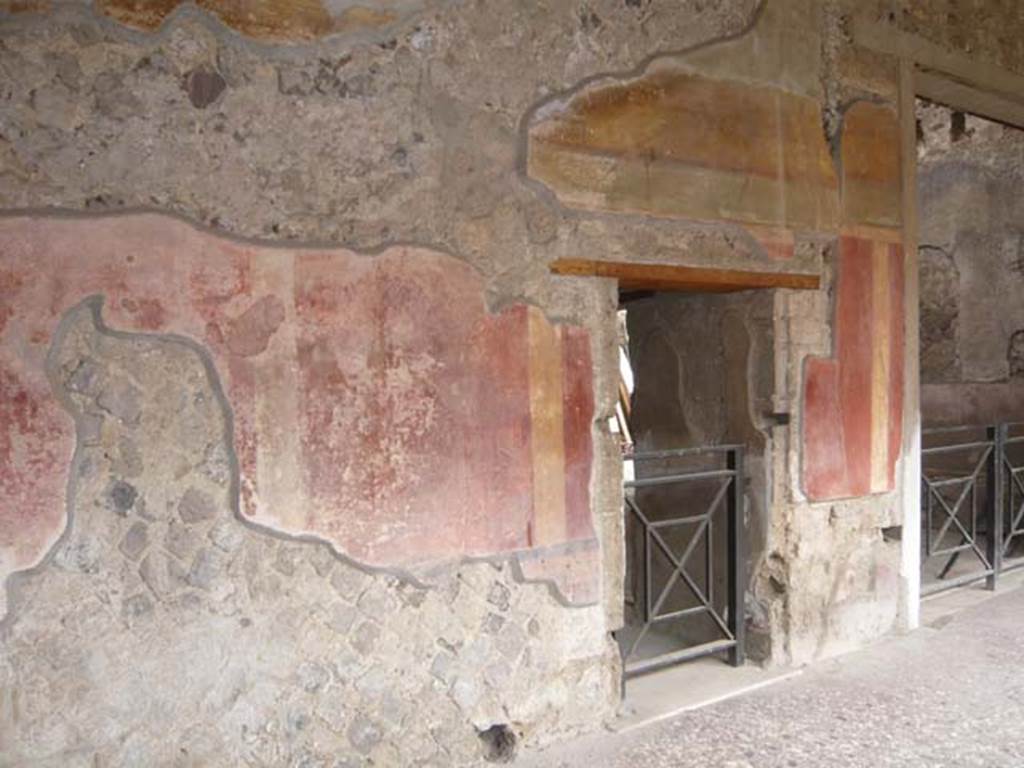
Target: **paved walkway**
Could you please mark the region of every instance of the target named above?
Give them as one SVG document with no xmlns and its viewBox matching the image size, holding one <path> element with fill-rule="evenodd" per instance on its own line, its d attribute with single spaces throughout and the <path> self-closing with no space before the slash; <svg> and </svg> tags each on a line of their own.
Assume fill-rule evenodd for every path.
<svg viewBox="0 0 1024 768">
<path fill-rule="evenodd" d="M 826 766 L 840 768 L 926 767 L 931 768 L 1024 768 L 1024 589 L 1016 588 L 956 615 L 937 628 L 927 627 L 905 637 L 890 639 L 867 650 L 812 666 L 804 674 L 761 690 L 632 731 L 587 739 L 517 761 L 517 765 L 544 768 L 795 768 Z"/>
</svg>

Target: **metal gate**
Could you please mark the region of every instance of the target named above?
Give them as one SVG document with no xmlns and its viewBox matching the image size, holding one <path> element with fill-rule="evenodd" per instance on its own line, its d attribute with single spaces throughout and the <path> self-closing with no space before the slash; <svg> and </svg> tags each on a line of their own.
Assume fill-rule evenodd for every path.
<svg viewBox="0 0 1024 768">
<path fill-rule="evenodd" d="M 625 481 L 625 513 L 627 526 L 636 534 L 627 548 L 627 569 L 642 596 L 631 604 L 635 620 L 620 635 L 626 677 L 708 654 L 726 653 L 733 666 L 744 663 L 744 624 L 743 449 L 738 444 L 637 453 L 625 457 L 637 477 Z"/>
<path fill-rule="evenodd" d="M 922 434 L 922 594 L 926 595 L 985 579 L 989 589 L 994 589 L 999 574 L 1024 565 L 1024 558 L 1016 553 L 1024 538 L 1024 480 L 1024 424 L 1004 423 L 994 426 L 968 426 L 924 430 Z"/>
</svg>

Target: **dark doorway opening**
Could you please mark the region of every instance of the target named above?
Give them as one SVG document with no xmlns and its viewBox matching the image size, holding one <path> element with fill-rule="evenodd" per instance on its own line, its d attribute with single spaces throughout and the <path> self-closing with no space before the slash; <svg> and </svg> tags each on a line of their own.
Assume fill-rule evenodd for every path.
<svg viewBox="0 0 1024 768">
<path fill-rule="evenodd" d="M 922 595 L 984 580 L 992 588 L 1000 572 L 1024 564 L 1024 428 L 1024 343 L 1024 224 L 1024 198 L 1018 193 L 1024 183 L 1024 131 L 926 100 L 916 100 L 920 294 L 920 368 L 922 423 L 921 531 Z"/>
<path fill-rule="evenodd" d="M 625 489 L 624 521 L 626 566 L 624 589 L 625 626 L 617 634 L 627 677 L 709 654 L 739 664 L 748 653 L 758 659 L 768 655 L 769 632 L 756 600 L 748 596 L 751 565 L 764 555 L 769 477 L 767 461 L 775 377 L 772 325 L 774 292 L 750 290 L 726 293 L 622 292 L 620 299 L 620 399 L 613 427 L 623 444 Z"/>
</svg>

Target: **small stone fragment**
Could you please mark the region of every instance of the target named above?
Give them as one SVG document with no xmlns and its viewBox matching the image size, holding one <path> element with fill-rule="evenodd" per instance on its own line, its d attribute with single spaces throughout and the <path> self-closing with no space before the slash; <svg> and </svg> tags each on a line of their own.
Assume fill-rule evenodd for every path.
<svg viewBox="0 0 1024 768">
<path fill-rule="evenodd" d="M 225 520 L 214 525 L 209 532 L 208 537 L 217 548 L 225 552 L 234 552 L 241 546 L 244 541 L 245 535 L 240 526 L 233 521 Z"/>
<path fill-rule="evenodd" d="M 329 547 L 325 545 L 319 545 L 314 547 L 309 551 L 308 558 L 314 569 L 319 576 L 326 576 L 332 568 L 335 562 L 335 558 Z"/>
<path fill-rule="evenodd" d="M 341 567 L 333 569 L 330 580 L 332 586 L 339 595 L 348 600 L 353 602 L 358 599 L 366 587 L 367 577 L 365 573 L 348 564 L 341 564 Z"/>
<path fill-rule="evenodd" d="M 418 587 L 411 583 L 407 582 L 401 582 L 398 586 L 396 591 L 399 597 L 405 605 L 417 608 L 421 606 L 425 601 L 427 596 L 427 591 Z"/>
<path fill-rule="evenodd" d="M 343 635 L 348 633 L 354 623 L 358 613 L 354 607 L 342 603 L 338 603 L 332 606 L 327 622 L 328 626 L 334 631 Z"/>
<path fill-rule="evenodd" d="M 501 629 L 505 622 L 505 618 L 500 615 L 495 613 L 489 613 L 484 620 L 481 628 L 484 633 L 489 634 L 495 634 Z"/>
<path fill-rule="evenodd" d="M 492 688 L 500 690 L 507 684 L 512 675 L 512 669 L 508 663 L 503 661 L 499 661 L 488 665 L 484 670 L 484 677 L 486 681 Z"/>
<path fill-rule="evenodd" d="M 122 553 L 131 560 L 137 560 L 145 550 L 148 544 L 148 529 L 146 524 L 140 521 L 132 524 L 123 538 L 119 547 Z"/>
<path fill-rule="evenodd" d="M 351 640 L 352 647 L 360 653 L 365 655 L 369 654 L 373 651 L 380 636 L 381 631 L 379 626 L 374 622 L 370 621 L 366 621 L 358 626 Z"/>
<path fill-rule="evenodd" d="M 201 473 L 218 486 L 226 486 L 230 480 L 231 472 L 231 467 L 228 453 L 223 443 L 218 441 L 208 445 L 200 469 Z"/>
<path fill-rule="evenodd" d="M 178 508 L 179 515 L 185 523 L 193 524 L 211 519 L 216 515 L 217 505 L 209 495 L 197 488 L 191 487 L 185 493 L 179 503 Z"/>
<path fill-rule="evenodd" d="M 114 511 L 125 517 L 135 504 L 138 494 L 136 488 L 128 483 L 120 480 L 114 482 L 110 487 L 108 491 L 108 497 L 112 506 Z"/>
<path fill-rule="evenodd" d="M 375 618 L 382 618 L 395 614 L 398 609 L 398 604 L 387 588 L 377 582 L 365 591 L 360 597 L 357 604 L 358 608 L 366 615 Z"/>
<path fill-rule="evenodd" d="M 356 680 L 354 684 L 355 689 L 365 697 L 375 700 L 382 696 L 391 684 L 387 675 L 379 665 L 371 668 L 363 675 Z"/>
<path fill-rule="evenodd" d="M 137 388 L 128 381 L 119 381 L 111 384 L 100 392 L 96 402 L 100 407 L 126 424 L 133 425 L 137 423 L 141 415 L 141 394 Z"/>
<path fill-rule="evenodd" d="M 128 435 L 123 435 L 118 442 L 118 461 L 115 467 L 118 472 L 126 477 L 137 477 L 142 474 L 144 467 L 142 456 L 137 444 Z"/>
<path fill-rule="evenodd" d="M 205 66 L 201 66 L 194 69 L 186 75 L 184 86 L 192 105 L 198 109 L 203 109 L 214 103 L 226 88 L 226 82 L 220 73 Z"/>
<path fill-rule="evenodd" d="M 180 559 L 187 559 L 200 542 L 197 535 L 185 525 L 177 521 L 171 521 L 164 542 L 167 550 Z"/>
<path fill-rule="evenodd" d="M 68 571 L 72 571 L 87 574 L 93 574 L 99 571 L 101 555 L 104 548 L 99 541 L 93 538 L 84 538 L 78 539 L 70 538 L 56 552 L 54 558 L 54 564 L 58 567 Z"/>
<path fill-rule="evenodd" d="M 452 697 L 458 706 L 465 712 L 470 711 L 477 703 L 480 699 L 482 693 L 478 684 L 472 678 L 464 677 L 456 680 L 452 687 Z"/>
<path fill-rule="evenodd" d="M 455 676 L 455 658 L 452 654 L 442 651 L 436 655 L 431 665 L 431 673 L 439 680 L 447 685 L 451 685 Z"/>
<path fill-rule="evenodd" d="M 90 396 L 95 396 L 99 389 L 102 379 L 99 367 L 92 360 L 86 359 L 80 361 L 76 368 L 68 375 L 67 386 L 71 391 Z"/>
<path fill-rule="evenodd" d="M 297 670 L 297 676 L 301 687 L 306 691 L 310 693 L 314 693 L 324 687 L 330 680 L 330 673 L 324 666 L 316 662 L 306 661 L 300 664 Z"/>
<path fill-rule="evenodd" d="M 507 611 L 510 606 L 510 592 L 508 588 L 499 582 L 494 582 L 488 592 L 487 601 L 502 611 Z"/>
<path fill-rule="evenodd" d="M 508 659 L 513 660 L 517 658 L 525 646 L 527 639 L 526 634 L 522 628 L 517 624 L 509 623 L 498 634 L 495 639 L 495 644 L 498 650 Z"/>
<path fill-rule="evenodd" d="M 361 713 L 355 716 L 347 731 L 348 741 L 357 751 L 363 754 L 367 754 L 384 738 L 380 727 Z"/>
<path fill-rule="evenodd" d="M 126 616 L 134 618 L 144 615 L 152 611 L 153 605 L 151 598 L 146 593 L 139 593 L 126 599 L 122 605 L 123 612 Z"/>
<path fill-rule="evenodd" d="M 188 584 L 200 589 L 209 590 L 218 574 L 220 567 L 219 561 L 214 551 L 204 547 L 195 557 L 186 579 Z"/>
<path fill-rule="evenodd" d="M 150 552 L 143 559 L 139 568 L 139 574 L 143 582 L 159 600 L 165 597 L 171 590 L 171 583 L 166 556 L 160 552 Z"/>
<path fill-rule="evenodd" d="M 315 712 L 324 723 L 335 733 L 341 733 L 347 721 L 347 710 L 345 706 L 343 694 L 336 693 L 321 696 Z"/>
<path fill-rule="evenodd" d="M 294 575 L 298 558 L 297 554 L 294 548 L 287 545 L 283 545 L 279 547 L 273 565 L 276 570 L 283 575 L 288 576 Z"/>
</svg>

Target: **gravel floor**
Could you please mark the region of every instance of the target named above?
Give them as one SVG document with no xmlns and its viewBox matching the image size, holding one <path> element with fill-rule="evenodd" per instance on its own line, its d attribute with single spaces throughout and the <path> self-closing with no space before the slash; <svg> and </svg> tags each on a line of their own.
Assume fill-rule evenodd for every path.
<svg viewBox="0 0 1024 768">
<path fill-rule="evenodd" d="M 593 737 L 533 755 L 523 755 L 515 764 L 540 768 L 655 768 L 779 768 L 833 766 L 840 768 L 914 766 L 970 768 L 1024 767 L 1024 589 L 1017 588 L 958 614 L 939 628 L 924 628 L 908 636 L 888 640 L 864 651 L 814 665 L 802 675 L 755 692 L 620 735 Z"/>
</svg>

